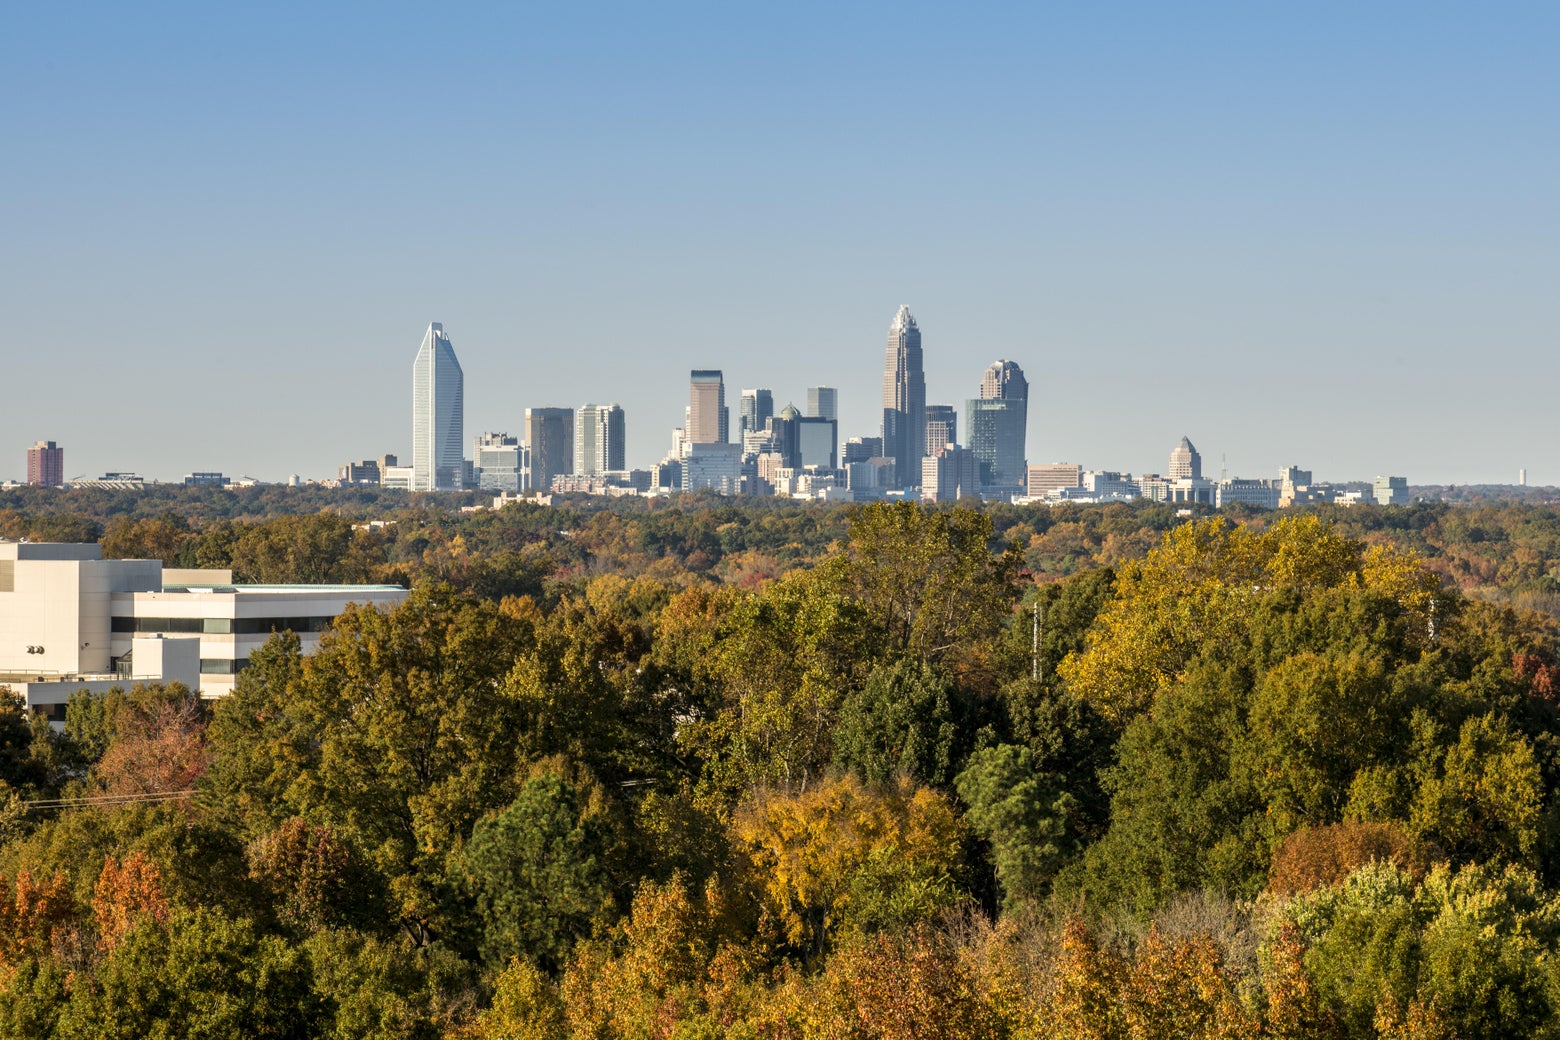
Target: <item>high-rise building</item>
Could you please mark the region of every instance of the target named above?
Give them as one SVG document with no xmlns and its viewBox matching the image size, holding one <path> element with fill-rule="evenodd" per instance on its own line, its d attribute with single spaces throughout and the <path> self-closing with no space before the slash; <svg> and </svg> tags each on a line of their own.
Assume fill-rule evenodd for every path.
<svg viewBox="0 0 1560 1040">
<path fill-rule="evenodd" d="M 772 390 L 765 388 L 743 389 L 741 395 L 739 420 L 740 426 L 739 435 L 745 438 L 747 434 L 764 431 L 770 418 L 774 415 Z"/>
<path fill-rule="evenodd" d="M 726 443 L 729 439 L 729 411 L 725 403 L 722 371 L 717 370 L 692 370 L 690 380 L 690 401 L 685 436 L 687 443 Z"/>
<path fill-rule="evenodd" d="M 551 489 L 553 476 L 571 474 L 573 467 L 574 414 L 571 408 L 544 407 L 526 409 L 526 437 L 530 453 L 531 488 L 545 493 Z"/>
<path fill-rule="evenodd" d="M 1201 456 L 1187 437 L 1183 436 L 1179 444 L 1170 454 L 1167 476 L 1171 481 L 1183 479 L 1201 479 Z"/>
<path fill-rule="evenodd" d="M 808 417 L 828 419 L 838 422 L 837 401 L 837 389 L 829 386 L 808 387 L 808 406 L 807 413 Z"/>
<path fill-rule="evenodd" d="M 925 438 L 926 452 L 928 456 L 935 455 L 937 451 L 949 444 L 958 444 L 956 411 L 952 405 L 935 404 L 925 406 L 926 425 Z"/>
<path fill-rule="evenodd" d="M 921 335 L 915 320 L 907 306 L 900 306 L 888 331 L 883 393 L 883 418 L 882 433 L 885 456 L 895 461 L 897 478 L 905 487 L 918 479 L 921 472 L 920 458 L 926 454 L 926 412 Z"/>
<path fill-rule="evenodd" d="M 1025 449 L 1026 401 L 1010 398 L 983 398 L 966 401 L 966 436 L 969 448 L 976 455 L 982 487 L 1018 490 L 1025 484 Z"/>
<path fill-rule="evenodd" d="M 1019 488 L 1025 484 L 1028 383 L 1019 364 L 1000 358 L 987 368 L 983 374 L 980 400 L 966 402 L 966 439 L 971 450 L 975 453 L 983 486 L 995 488 Z"/>
<path fill-rule="evenodd" d="M 977 494 L 977 467 L 973 453 L 950 442 L 922 460 L 921 489 L 921 500 L 925 502 L 938 502 L 957 501 L 961 496 Z"/>
<path fill-rule="evenodd" d="M 27 450 L 27 484 L 35 486 L 62 487 L 64 483 L 63 449 L 52 441 L 39 441 Z"/>
<path fill-rule="evenodd" d="M 837 423 L 834 419 L 817 416 L 807 416 L 796 419 L 798 463 L 803 468 L 813 466 L 832 470 L 838 467 Z"/>
<path fill-rule="evenodd" d="M 428 327 L 414 362 L 413 385 L 413 430 L 412 491 L 425 491 L 461 488 L 464 480 L 463 427 L 463 372 L 441 323 L 433 322 Z"/>
<path fill-rule="evenodd" d="M 519 492 L 526 489 L 525 447 L 517 438 L 505 433 L 490 432 L 477 436 L 474 445 L 474 461 L 478 488 L 505 492 Z"/>
<path fill-rule="evenodd" d="M 770 420 L 768 427 L 775 450 L 782 456 L 784 467 L 797 468 L 801 467 L 800 426 L 803 417 L 793 404 L 788 404 L 781 412 Z"/>
<path fill-rule="evenodd" d="M 576 412 L 574 447 L 574 474 L 579 475 L 593 475 L 624 470 L 626 452 L 624 411 L 616 403 L 605 405 L 587 404 Z"/>
</svg>

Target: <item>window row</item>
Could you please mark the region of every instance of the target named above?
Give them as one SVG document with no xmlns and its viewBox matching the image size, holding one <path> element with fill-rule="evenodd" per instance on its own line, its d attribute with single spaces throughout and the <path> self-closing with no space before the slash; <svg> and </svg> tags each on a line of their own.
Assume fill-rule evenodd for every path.
<svg viewBox="0 0 1560 1040">
<path fill-rule="evenodd" d="M 232 634 L 243 635 L 266 634 L 288 630 L 298 633 L 319 633 L 329 630 L 333 617 L 312 617 L 244 618 L 184 618 L 116 617 L 112 618 L 112 631 L 116 633 L 151 634 Z"/>
</svg>

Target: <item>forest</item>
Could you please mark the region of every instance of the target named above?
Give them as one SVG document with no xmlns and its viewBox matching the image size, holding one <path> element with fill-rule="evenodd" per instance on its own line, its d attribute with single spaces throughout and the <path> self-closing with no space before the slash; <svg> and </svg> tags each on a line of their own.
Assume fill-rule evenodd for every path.
<svg viewBox="0 0 1560 1040">
<path fill-rule="evenodd" d="M 1498 503 L 1183 516 L 1155 504 L 1070 508 L 742 505 L 692 495 L 672 502 L 463 511 L 439 501 L 244 515 L 156 508 L 0 509 L 0 536 L 99 540 L 106 555 L 233 569 L 239 581 L 397 581 L 413 591 L 394 611 L 349 610 L 309 657 L 284 633 L 256 654 L 231 697 L 206 705 L 175 685 L 73 697 L 62 733 L 9 700 L 0 711 L 0 1032 L 8 1037 L 656 1038 L 781 1040 L 1560 1037 L 1560 512 L 1548 504 Z"/>
</svg>

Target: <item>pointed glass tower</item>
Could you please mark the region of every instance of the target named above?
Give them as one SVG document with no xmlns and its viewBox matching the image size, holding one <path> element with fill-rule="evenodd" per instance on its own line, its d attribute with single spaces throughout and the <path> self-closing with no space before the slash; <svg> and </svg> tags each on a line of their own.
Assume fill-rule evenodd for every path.
<svg viewBox="0 0 1560 1040">
<path fill-rule="evenodd" d="M 920 484 L 921 460 L 926 451 L 926 418 L 925 387 L 922 363 L 921 335 L 915 320 L 907 306 L 900 306 L 888 333 L 883 391 L 883 454 L 895 460 L 895 484 L 900 487 L 914 487 Z"/>
<path fill-rule="evenodd" d="M 435 322 L 429 325 L 416 357 L 413 374 L 413 415 L 412 490 L 422 491 L 460 489 L 464 486 L 463 372 L 441 323 Z"/>
</svg>

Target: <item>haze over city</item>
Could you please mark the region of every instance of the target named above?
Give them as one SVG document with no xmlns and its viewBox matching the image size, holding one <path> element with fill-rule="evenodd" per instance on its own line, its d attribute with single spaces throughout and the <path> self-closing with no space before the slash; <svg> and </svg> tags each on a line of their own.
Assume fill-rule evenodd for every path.
<svg viewBox="0 0 1560 1040">
<path fill-rule="evenodd" d="M 1181 434 L 1191 435 L 1212 467 L 1262 477 L 1291 462 L 1334 480 L 1404 472 L 1416 483 L 1556 482 L 1560 243 L 1554 9 L 1313 6 L 1291 12 L 1230 5 L 1041 10 L 801 5 L 757 13 L 710 6 L 534 9 L 96 7 L 9 12 L 0 127 L 13 161 L 1 168 L 0 306 L 7 317 L 8 402 L 0 418 L 0 480 L 22 476 L 23 448 L 43 437 L 66 445 L 69 476 L 124 469 L 167 480 L 204 468 L 273 479 L 329 476 L 343 460 L 410 450 L 410 368 L 425 326 L 442 321 L 466 367 L 466 432 L 520 429 L 526 407 L 620 401 L 627 416 L 628 465 L 654 464 L 683 418 L 689 369 L 723 369 L 728 388 L 772 386 L 777 410 L 821 383 L 839 388 L 840 438 L 879 432 L 884 328 L 900 304 L 912 306 L 923 332 L 927 401 L 963 403 L 995 358 L 1017 360 L 1030 378 L 1028 458 L 1139 472 L 1158 470 Z"/>
</svg>

